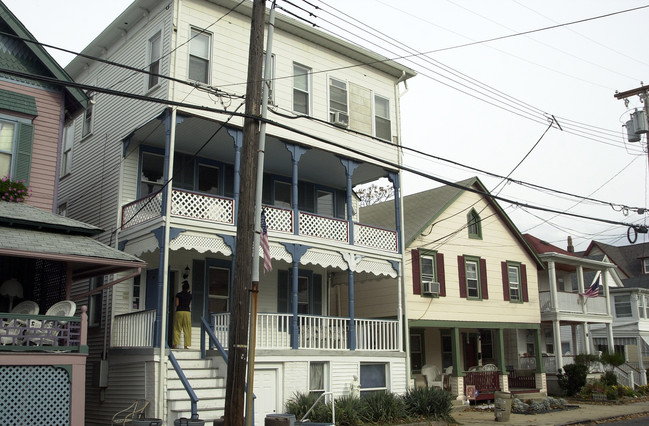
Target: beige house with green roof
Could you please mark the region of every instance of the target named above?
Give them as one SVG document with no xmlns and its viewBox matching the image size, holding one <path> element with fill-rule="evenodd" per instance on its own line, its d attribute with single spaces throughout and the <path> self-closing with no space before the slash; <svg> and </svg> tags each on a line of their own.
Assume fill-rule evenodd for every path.
<svg viewBox="0 0 649 426">
<path fill-rule="evenodd" d="M 489 192 L 478 178 L 472 178 L 457 183 L 403 197 L 404 225 L 404 298 L 408 330 L 410 379 L 425 383 L 424 373 L 428 374 L 428 384 L 444 386 L 462 399 L 470 386 L 475 386 L 479 399 L 492 399 L 495 390 L 546 393 L 545 373 L 541 369 L 523 371 L 520 359 L 532 355 L 538 358 L 540 367 L 540 318 L 537 271 L 544 266 L 499 204 L 485 194 Z M 390 220 L 388 203 L 381 203 L 360 209 L 361 220 L 376 226 L 386 226 Z M 381 316 L 375 309 L 385 310 L 384 316 L 393 315 L 396 304 L 363 304 L 356 302 L 357 315 L 366 315 L 365 309 Z M 391 284 L 386 280 L 372 285 L 371 300 L 382 300 L 381 294 L 390 294 Z M 442 372 L 438 377 L 431 376 L 430 370 Z"/>
</svg>

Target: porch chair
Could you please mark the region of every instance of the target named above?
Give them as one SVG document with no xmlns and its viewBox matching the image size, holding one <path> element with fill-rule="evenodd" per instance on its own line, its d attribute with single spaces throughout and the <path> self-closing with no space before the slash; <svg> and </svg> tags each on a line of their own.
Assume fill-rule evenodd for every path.
<svg viewBox="0 0 649 426">
<path fill-rule="evenodd" d="M 443 378 L 440 369 L 436 365 L 432 364 L 426 364 L 422 366 L 421 373 L 425 376 L 427 381 L 428 387 L 438 387 L 443 388 Z"/>
<path fill-rule="evenodd" d="M 36 320 L 30 320 L 30 327 L 27 333 L 30 337 L 27 338 L 28 341 L 38 346 L 47 345 L 56 345 L 59 332 L 54 326 L 64 326 L 68 322 L 63 320 L 46 320 L 42 321 Z M 45 315 L 47 316 L 68 317 L 72 317 L 76 310 L 76 306 L 75 302 L 68 300 L 64 300 L 56 303 L 49 308 Z"/>
<path fill-rule="evenodd" d="M 22 343 L 22 338 L 23 330 L 27 323 L 24 319 L 13 319 L 6 321 L 0 319 L 0 337 L 0 344 L 5 345 L 9 345 L 13 344 L 18 345 Z M 11 309 L 11 314 L 36 315 L 39 313 L 39 308 L 38 304 L 32 301 L 23 301 Z"/>
<path fill-rule="evenodd" d="M 112 421 L 112 425 L 126 425 L 130 424 L 135 420 L 145 417 L 145 410 L 149 404 L 149 400 L 143 399 L 139 399 L 134 402 L 128 407 L 118 412 L 113 416 Z"/>
<path fill-rule="evenodd" d="M 443 389 L 451 391 L 451 385 L 450 378 L 452 374 L 453 370 L 453 366 L 450 366 L 445 369 L 443 374 L 442 375 Z"/>
</svg>

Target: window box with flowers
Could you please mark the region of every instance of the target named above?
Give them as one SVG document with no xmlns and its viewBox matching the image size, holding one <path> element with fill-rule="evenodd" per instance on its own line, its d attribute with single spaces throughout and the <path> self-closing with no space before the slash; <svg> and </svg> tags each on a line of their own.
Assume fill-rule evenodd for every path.
<svg viewBox="0 0 649 426">
<path fill-rule="evenodd" d="M 0 200 L 4 201 L 13 202 L 24 202 L 26 198 L 30 195 L 28 188 L 24 181 L 20 180 L 13 180 L 9 177 L 4 177 L 0 179 Z"/>
</svg>

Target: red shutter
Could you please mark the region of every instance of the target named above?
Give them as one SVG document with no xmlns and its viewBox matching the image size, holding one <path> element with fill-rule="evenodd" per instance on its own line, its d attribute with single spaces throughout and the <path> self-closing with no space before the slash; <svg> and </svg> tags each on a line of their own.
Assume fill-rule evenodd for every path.
<svg viewBox="0 0 649 426">
<path fill-rule="evenodd" d="M 418 249 L 411 249 L 412 265 L 412 276 L 413 290 L 413 294 L 417 295 L 421 295 L 421 289 L 420 266 L 420 257 Z"/>
<path fill-rule="evenodd" d="M 464 257 L 460 255 L 457 257 L 458 263 L 459 288 L 461 298 L 466 298 L 467 296 L 466 279 L 466 275 Z"/>
<path fill-rule="evenodd" d="M 438 281 L 440 285 L 440 297 L 446 296 L 445 280 L 444 257 L 443 253 L 438 252 L 436 255 L 437 277 Z"/>
<path fill-rule="evenodd" d="M 507 262 L 501 262 L 502 277 L 503 289 L 503 297 L 505 301 L 509 301 L 510 299 L 509 283 L 508 278 L 508 271 Z"/>
<path fill-rule="evenodd" d="M 487 301 L 488 297 L 488 289 L 487 278 L 486 263 L 485 259 L 480 259 L 479 264 L 480 262 L 480 279 L 481 283 L 482 299 Z"/>
<path fill-rule="evenodd" d="M 528 292 L 527 275 L 526 270 L 526 266 L 525 264 L 521 264 L 521 279 L 522 295 L 524 303 L 529 301 Z"/>
</svg>

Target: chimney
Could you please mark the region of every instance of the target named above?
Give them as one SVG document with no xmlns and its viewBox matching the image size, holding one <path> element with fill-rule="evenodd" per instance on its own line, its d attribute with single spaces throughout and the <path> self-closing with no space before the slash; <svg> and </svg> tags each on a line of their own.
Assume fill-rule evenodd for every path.
<svg viewBox="0 0 649 426">
<path fill-rule="evenodd" d="M 567 251 L 571 253 L 574 253 L 574 248 L 571 236 L 568 236 L 567 241 Z"/>
</svg>

